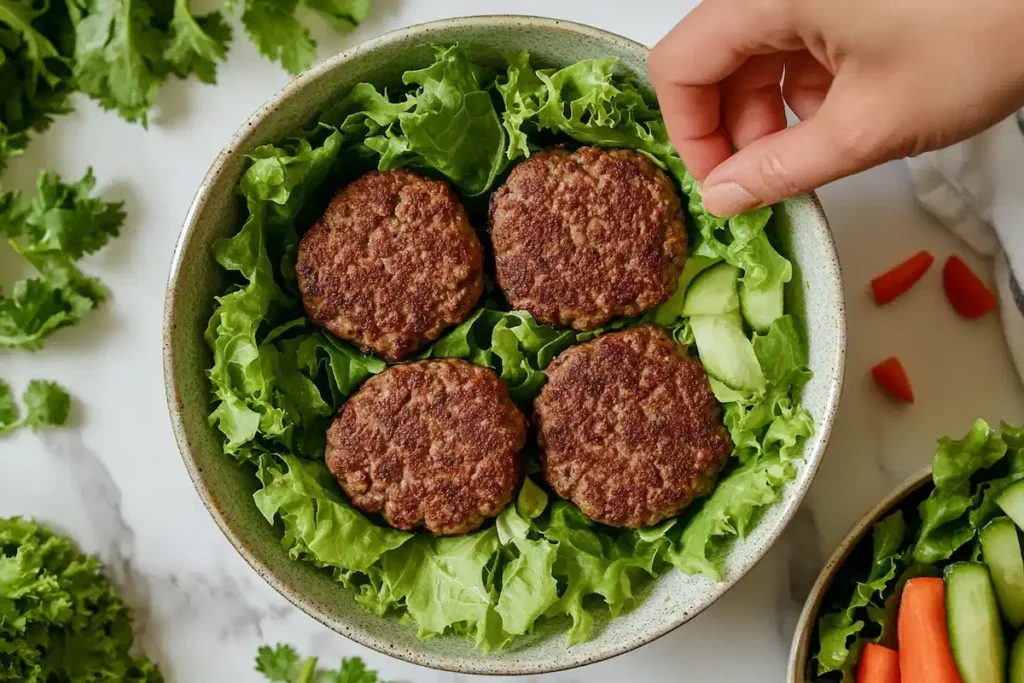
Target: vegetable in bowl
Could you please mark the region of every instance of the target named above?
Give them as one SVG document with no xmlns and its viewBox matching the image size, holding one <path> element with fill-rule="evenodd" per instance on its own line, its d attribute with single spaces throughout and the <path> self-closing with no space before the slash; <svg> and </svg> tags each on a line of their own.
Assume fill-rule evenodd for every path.
<svg viewBox="0 0 1024 683">
<path fill-rule="evenodd" d="M 769 235 L 770 208 L 723 221 L 703 211 L 696 185 L 672 149 L 659 113 L 639 87 L 617 74 L 614 60 L 587 60 L 559 70 L 535 70 L 527 54 L 513 55 L 503 67 L 476 60 L 465 46 L 437 47 L 433 64 L 404 74 L 405 91 L 388 93 L 364 83 L 355 87 L 308 129 L 284 143 L 256 148 L 239 187 L 249 214 L 240 233 L 215 245 L 216 260 L 238 279 L 219 299 L 206 333 L 215 360 L 209 374 L 215 397 L 211 420 L 223 434 L 226 453 L 255 467 L 261 486 L 254 498 L 267 521 L 283 525 L 283 543 L 292 559 L 310 561 L 350 588 L 361 606 L 377 615 L 397 615 L 415 624 L 421 637 L 460 632 L 484 650 L 502 647 L 531 632 L 540 619 L 569 617 L 568 643 L 581 643 L 593 634 L 593 597 L 616 614 L 637 603 L 644 582 L 674 568 L 721 579 L 721 560 L 730 543 L 747 532 L 795 474 L 795 464 L 814 425 L 798 394 L 809 377 L 797 320 L 785 308 L 783 293 L 794 272 Z M 421 351 L 419 358 L 460 358 L 492 368 L 508 384 L 513 400 L 527 406 L 544 385 L 548 363 L 562 350 L 607 331 L 650 321 L 663 327 L 679 342 L 694 343 L 709 372 L 736 449 L 715 491 L 680 517 L 640 530 L 619 530 L 589 522 L 574 505 L 547 494 L 535 472 L 529 472 L 515 502 L 492 525 L 462 537 L 436 538 L 389 529 L 350 506 L 323 463 L 324 433 L 332 415 L 367 377 L 382 372 L 388 364 L 312 327 L 304 317 L 297 292 L 294 265 L 298 238 L 335 190 L 368 169 L 408 165 L 451 181 L 475 216 L 512 164 L 540 147 L 558 143 L 639 150 L 664 168 L 687 194 L 692 221 L 690 257 L 674 296 L 642 320 L 619 319 L 596 331 L 582 332 L 545 327 L 523 311 L 511 311 L 493 289 L 467 321 Z"/>
<path fill-rule="evenodd" d="M 1024 430 L 1004 426 L 997 431 L 980 419 L 962 440 L 941 439 L 933 461 L 931 477 L 881 513 L 870 534 L 859 541 L 828 586 L 816 623 L 804 672 L 808 681 L 910 682 L 915 681 L 1024 681 L 1024 642 L 1017 633 L 1024 622 L 1024 565 L 1019 536 L 1024 520 Z"/>
</svg>

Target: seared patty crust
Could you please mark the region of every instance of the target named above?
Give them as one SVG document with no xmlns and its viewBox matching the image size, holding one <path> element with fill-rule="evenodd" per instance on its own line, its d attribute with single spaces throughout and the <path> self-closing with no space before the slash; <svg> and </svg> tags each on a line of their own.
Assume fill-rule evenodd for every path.
<svg viewBox="0 0 1024 683">
<path fill-rule="evenodd" d="M 465 321 L 475 306 L 483 290 L 483 251 L 464 208 L 448 184 L 401 168 L 382 173 L 371 172 L 342 189 L 331 201 L 322 218 L 301 238 L 296 269 L 306 316 L 335 335 L 390 360 L 400 360 L 428 342 L 438 338 L 445 329 Z"/>
<path fill-rule="evenodd" d="M 669 177 L 648 158 L 632 150 L 604 150 L 587 146 L 572 152 L 558 148 L 538 153 L 515 167 L 505 184 L 491 196 L 490 225 L 499 283 L 514 310 L 526 310 L 544 324 L 586 330 L 597 328 L 615 318 L 637 316 L 663 303 L 674 290 L 687 254 L 686 229 L 681 202 Z"/>
<path fill-rule="evenodd" d="M 526 419 L 510 400 L 506 385 L 490 370 L 459 360 L 429 360 L 393 367 L 369 380 L 346 402 L 327 433 L 326 463 L 355 507 L 370 513 L 381 512 L 391 526 L 407 531 L 421 526 L 437 535 L 465 534 L 477 528 L 489 517 L 497 516 L 512 499 L 521 479 L 521 452 L 526 440 Z"/>
<path fill-rule="evenodd" d="M 615 526 L 634 528 L 653 524 L 679 513 L 696 498 L 709 494 L 733 447 L 702 364 L 678 345 L 659 327 L 644 325 L 617 333 L 607 334 L 561 353 L 548 368 L 548 382 L 535 403 L 544 474 L 551 487 L 561 496 L 571 500 L 592 520 Z"/>
</svg>

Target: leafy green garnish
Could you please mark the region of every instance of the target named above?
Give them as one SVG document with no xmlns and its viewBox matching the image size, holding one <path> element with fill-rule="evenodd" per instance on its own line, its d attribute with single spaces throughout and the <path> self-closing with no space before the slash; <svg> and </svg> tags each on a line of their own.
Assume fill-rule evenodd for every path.
<svg viewBox="0 0 1024 683">
<path fill-rule="evenodd" d="M 318 659 L 314 657 L 302 659 L 291 646 L 279 644 L 273 648 L 266 646 L 260 647 L 256 659 L 256 671 L 262 674 L 270 681 L 277 683 L 383 683 L 375 671 L 368 669 L 360 657 L 347 657 L 342 659 L 339 669 L 333 670 L 317 669 Z"/>
<path fill-rule="evenodd" d="M 39 277 L 19 281 L 14 284 L 9 295 L 0 294 L 0 348 L 41 349 L 45 339 L 57 329 L 77 322 L 105 299 L 106 293 L 98 281 L 83 274 L 74 263 L 84 255 L 95 252 L 118 234 L 125 217 L 122 203 L 111 203 L 89 196 L 96 184 L 90 168 L 79 182 L 67 185 L 56 175 L 45 171 L 40 174 L 35 196 L 30 200 L 14 192 L 0 192 L 0 235 L 39 272 Z"/>
<path fill-rule="evenodd" d="M 69 96 L 77 90 L 88 95 L 105 108 L 117 111 L 124 119 L 145 124 L 162 85 L 172 76 L 183 78 L 194 75 L 203 83 L 215 83 L 217 65 L 224 61 L 233 34 L 222 11 L 196 15 L 187 0 L 0 0 L 0 176 L 11 158 L 26 147 L 31 133 L 45 130 L 54 117 L 71 111 Z M 345 31 L 366 18 L 372 0 L 228 0 L 228 9 L 240 8 L 245 30 L 263 54 L 280 62 L 292 74 L 307 68 L 316 59 L 316 45 L 297 15 L 306 8 L 328 19 L 337 28 Z"/>
<path fill-rule="evenodd" d="M 96 558 L 80 554 L 71 540 L 30 521 L 16 517 L 0 520 L 0 680 L 24 683 L 44 683 L 58 681 L 157 683 L 163 680 L 158 668 L 146 659 L 132 655 L 131 614 L 103 574 L 102 567 Z"/>
<path fill-rule="evenodd" d="M 22 397 L 22 401 L 25 405 L 26 414 L 21 417 L 21 411 L 8 384 L 0 378 L 0 434 L 8 433 L 22 426 L 26 426 L 36 430 L 45 426 L 61 426 L 66 422 L 70 411 L 70 396 L 64 389 L 54 382 L 42 380 L 31 380 Z"/>
<path fill-rule="evenodd" d="M 794 319 L 785 315 L 751 343 L 767 378 L 762 392 L 728 398 L 724 416 L 737 450 L 715 493 L 684 517 L 644 530 L 619 530 L 593 523 L 569 502 L 550 499 L 529 475 L 515 504 L 502 512 L 493 525 L 459 538 L 437 538 L 385 528 L 352 508 L 324 464 L 324 434 L 330 418 L 367 377 L 385 370 L 386 364 L 306 323 L 295 280 L 295 256 L 300 233 L 327 202 L 331 192 L 368 170 L 413 165 L 447 177 L 467 198 L 492 191 L 508 164 L 530 153 L 536 140 L 558 140 L 637 149 L 654 159 L 694 196 L 698 192 L 672 148 L 660 116 L 636 86 L 617 74 L 615 60 L 589 60 L 560 70 L 534 71 L 526 54 L 514 55 L 507 70 L 493 71 L 476 63 L 464 46 L 435 47 L 433 64 L 403 76 L 408 90 L 388 94 L 366 83 L 358 85 L 322 116 L 319 125 L 288 141 L 255 149 L 239 187 L 248 215 L 239 233 L 216 244 L 213 257 L 233 277 L 233 285 L 218 299 L 206 335 L 214 361 L 209 373 L 215 399 L 211 422 L 222 432 L 226 453 L 256 468 L 261 487 L 254 499 L 268 521 L 283 526 L 282 543 L 289 556 L 320 566 L 353 590 L 360 605 L 377 615 L 395 615 L 415 624 L 422 638 L 457 632 L 485 651 L 506 646 L 547 618 L 570 618 L 569 645 L 591 637 L 595 597 L 615 615 L 634 606 L 642 583 L 675 567 L 719 579 L 729 544 L 749 533 L 764 507 L 777 500 L 814 425 L 798 401 L 799 390 L 809 377 L 805 352 Z M 532 316 L 487 299 L 469 319 L 421 351 L 418 358 L 459 358 L 493 369 L 508 386 L 513 400 L 527 407 L 545 384 L 548 364 L 567 347 L 646 320 L 616 320 L 604 329 L 584 333 L 541 326 Z M 698 263 L 732 259 L 744 269 L 745 281 L 780 283 L 792 276 L 789 262 L 765 246 L 768 210 L 714 226 L 717 242 Z M 689 327 L 677 300 L 649 316 L 685 341 Z M 760 246 L 728 251 L 738 239 Z"/>
</svg>

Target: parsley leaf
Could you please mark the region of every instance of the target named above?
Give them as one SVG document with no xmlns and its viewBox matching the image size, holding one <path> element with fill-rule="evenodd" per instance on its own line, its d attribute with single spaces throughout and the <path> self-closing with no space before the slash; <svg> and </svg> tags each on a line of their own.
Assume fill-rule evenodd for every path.
<svg viewBox="0 0 1024 683">
<path fill-rule="evenodd" d="M 324 670 L 315 668 L 319 660 L 313 656 L 302 660 L 292 646 L 279 644 L 275 647 L 264 646 L 259 649 L 256 660 L 256 670 L 264 675 L 268 680 L 278 683 L 383 683 L 375 671 L 369 669 L 360 657 L 343 658 L 339 670 Z"/>
<path fill-rule="evenodd" d="M 78 183 L 66 184 L 55 174 L 44 172 L 40 175 L 35 196 L 29 201 L 16 192 L 0 192 L 0 235 L 39 272 L 40 277 L 22 280 L 14 284 L 9 295 L 0 294 L 0 347 L 38 350 L 50 334 L 61 327 L 75 323 L 106 298 L 106 292 L 98 281 L 82 273 L 74 263 L 82 256 L 96 251 L 118 234 L 125 217 L 122 203 L 111 203 L 90 196 L 95 184 L 95 179 L 90 168 Z"/>
<path fill-rule="evenodd" d="M 28 413 L 23 417 L 9 385 L 0 379 L 0 435 L 11 432 L 20 427 L 26 426 L 36 430 L 45 426 L 62 426 L 69 416 L 71 400 L 70 395 L 55 382 L 32 379 L 22 397 Z"/>
</svg>

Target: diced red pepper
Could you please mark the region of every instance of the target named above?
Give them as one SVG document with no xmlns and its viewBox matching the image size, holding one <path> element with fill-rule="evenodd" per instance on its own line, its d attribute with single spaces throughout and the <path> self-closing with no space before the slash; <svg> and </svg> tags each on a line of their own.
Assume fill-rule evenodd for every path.
<svg viewBox="0 0 1024 683">
<path fill-rule="evenodd" d="M 876 304 L 880 306 L 891 302 L 906 292 L 923 277 L 934 261 L 934 257 L 926 251 L 921 251 L 888 271 L 872 280 L 871 285 L 872 294 Z"/>
<path fill-rule="evenodd" d="M 890 357 L 875 366 L 871 372 L 874 380 L 889 396 L 906 403 L 914 403 L 914 397 L 913 390 L 906 372 L 901 363 L 896 357 Z"/>
<path fill-rule="evenodd" d="M 955 310 L 962 316 L 969 319 L 979 319 L 998 307 L 996 298 L 983 282 L 970 268 L 964 261 L 957 256 L 952 256 L 946 261 L 943 271 L 943 283 L 946 297 Z"/>
</svg>

